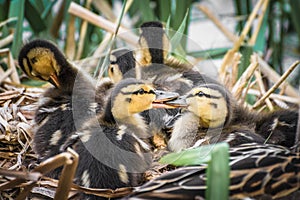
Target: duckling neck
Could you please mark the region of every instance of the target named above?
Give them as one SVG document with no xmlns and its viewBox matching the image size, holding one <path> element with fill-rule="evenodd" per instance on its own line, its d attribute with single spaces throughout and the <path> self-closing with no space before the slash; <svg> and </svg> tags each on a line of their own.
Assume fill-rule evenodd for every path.
<svg viewBox="0 0 300 200">
<path fill-rule="evenodd" d="M 180 150 L 188 148 L 192 146 L 196 140 L 198 135 L 199 125 L 199 117 L 190 112 L 187 112 L 182 116 L 175 122 L 171 137 L 168 143 L 168 146 L 171 151 L 180 151 Z"/>
<path fill-rule="evenodd" d="M 130 116 L 117 120 L 118 122 L 123 124 L 125 125 L 134 133 L 140 138 L 148 138 L 147 129 L 148 131 L 147 126 L 143 118 L 138 114 L 135 114 Z"/>
<path fill-rule="evenodd" d="M 138 114 L 131 115 L 127 116 L 123 116 L 119 118 L 115 118 L 112 112 L 111 105 L 111 101 L 108 101 L 104 114 L 103 118 L 106 123 L 113 124 L 124 125 L 128 128 L 135 134 L 139 137 L 141 138 L 145 138 L 148 136 L 147 131 L 148 133 L 148 128 L 143 118 Z"/>
</svg>

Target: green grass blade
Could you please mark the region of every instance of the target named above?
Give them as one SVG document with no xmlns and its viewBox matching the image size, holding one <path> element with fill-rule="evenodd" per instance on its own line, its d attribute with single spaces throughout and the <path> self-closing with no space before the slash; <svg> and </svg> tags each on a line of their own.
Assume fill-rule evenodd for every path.
<svg viewBox="0 0 300 200">
<path fill-rule="evenodd" d="M 240 47 L 240 52 L 242 55 L 239 66 L 238 71 L 238 76 L 239 78 L 248 67 L 250 64 L 250 58 L 253 53 L 253 48 L 252 46 L 244 45 Z"/>
<path fill-rule="evenodd" d="M 206 193 L 205 195 L 207 200 L 215 200 L 217 199 L 224 200 L 228 199 L 229 192 L 228 187 L 229 189 L 229 174 L 230 170 L 229 163 L 229 145 L 226 143 L 221 143 L 218 145 L 212 150 L 211 155 L 211 160 L 208 164 L 208 167 L 206 172 L 207 178 L 207 188 Z"/>
<path fill-rule="evenodd" d="M 18 20 L 16 26 L 15 25 L 15 30 L 12 48 L 12 53 L 15 58 L 16 58 L 17 55 L 20 47 L 22 46 L 22 41 L 23 27 L 24 13 L 25 7 L 24 9 L 25 4 L 25 0 L 12 0 L 10 4 L 9 14 L 9 18 L 16 17 L 17 17 Z"/>
<path fill-rule="evenodd" d="M 176 51 L 174 50 L 177 49 L 180 44 L 182 38 L 184 34 L 185 29 L 187 24 L 187 21 L 189 10 L 187 10 L 184 18 L 178 29 L 172 38 L 170 42 L 172 46 L 172 51 Z"/>
<path fill-rule="evenodd" d="M 211 153 L 215 148 L 219 148 L 219 146 L 224 146 L 224 144 L 220 143 L 219 144 L 215 144 L 202 146 L 196 148 L 184 150 L 180 152 L 167 154 L 161 158 L 159 162 L 166 164 L 171 164 L 177 166 L 197 165 L 209 162 L 211 159 Z"/>
<path fill-rule="evenodd" d="M 160 20 L 166 22 L 168 22 L 166 21 L 170 19 L 169 18 L 171 11 L 171 0 L 159 0 L 158 2 L 159 10 Z"/>
<path fill-rule="evenodd" d="M 35 33 L 38 33 L 46 29 L 46 25 L 41 17 L 41 15 L 37 9 L 29 2 L 31 1 L 25 1 L 25 8 L 26 6 L 25 12 L 25 16 L 29 23 L 32 29 Z"/>
<path fill-rule="evenodd" d="M 116 39 L 117 34 L 123 18 L 127 2 L 127 0 L 124 0 L 121 12 L 118 18 L 117 25 L 116 29 L 113 35 L 112 39 L 109 44 L 108 47 L 109 47 L 107 55 L 106 55 L 102 64 L 100 68 L 100 61 L 98 64 L 94 73 L 94 77 L 96 76 L 99 70 L 99 66 L 101 71 L 100 71 L 99 75 L 100 79 L 107 70 L 109 61 L 110 54 L 112 50 L 113 45 Z"/>
<path fill-rule="evenodd" d="M 223 58 L 224 56 L 230 48 L 228 47 L 223 47 L 225 48 L 220 48 L 204 50 L 200 51 L 188 52 L 187 54 L 194 57 L 198 58 L 207 59 L 212 59 Z"/>
</svg>

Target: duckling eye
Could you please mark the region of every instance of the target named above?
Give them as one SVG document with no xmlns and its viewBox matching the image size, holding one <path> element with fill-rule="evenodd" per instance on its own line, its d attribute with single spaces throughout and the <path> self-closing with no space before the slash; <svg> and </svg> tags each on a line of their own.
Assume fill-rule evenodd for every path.
<svg viewBox="0 0 300 200">
<path fill-rule="evenodd" d="M 200 97 L 202 97 L 206 95 L 201 91 L 196 94 L 196 95 Z"/>
<path fill-rule="evenodd" d="M 111 73 L 115 72 L 114 71 L 113 67 L 110 68 Z"/>
<path fill-rule="evenodd" d="M 144 89 L 139 89 L 141 90 L 138 90 L 137 94 L 143 95 L 145 93 Z"/>
<path fill-rule="evenodd" d="M 30 59 L 31 63 L 33 64 L 37 62 L 37 61 L 36 57 L 34 57 Z"/>
</svg>

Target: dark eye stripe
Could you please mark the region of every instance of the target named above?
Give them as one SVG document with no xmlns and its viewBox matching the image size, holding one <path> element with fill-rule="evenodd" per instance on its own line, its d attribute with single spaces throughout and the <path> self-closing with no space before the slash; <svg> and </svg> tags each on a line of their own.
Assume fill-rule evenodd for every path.
<svg viewBox="0 0 300 200">
<path fill-rule="evenodd" d="M 29 58 L 27 57 L 25 57 L 26 63 L 28 67 L 28 72 L 31 73 L 32 71 L 32 67 L 29 61 Z M 27 72 L 26 68 L 25 70 L 26 66 L 24 65 L 25 64 L 21 65 L 20 66 L 24 72 Z"/>
<path fill-rule="evenodd" d="M 219 99 L 223 97 L 211 95 L 210 94 L 206 94 L 202 92 L 201 91 L 201 95 L 198 94 L 200 93 L 192 94 L 188 95 L 187 98 L 195 96 L 201 96 L 199 97 L 204 96 L 207 98 L 214 99 Z"/>
<path fill-rule="evenodd" d="M 141 94 L 155 94 L 155 92 L 153 90 L 147 91 L 139 89 L 139 90 L 132 92 L 123 92 L 121 91 L 122 94 L 127 95 L 131 94 L 132 96 L 132 94 L 136 95 Z"/>
</svg>

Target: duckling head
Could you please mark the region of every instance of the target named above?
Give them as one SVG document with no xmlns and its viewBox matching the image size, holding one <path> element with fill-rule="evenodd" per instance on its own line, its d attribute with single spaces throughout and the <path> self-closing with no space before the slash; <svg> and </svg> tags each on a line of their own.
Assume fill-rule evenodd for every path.
<svg viewBox="0 0 300 200">
<path fill-rule="evenodd" d="M 186 107 L 188 111 L 199 117 L 199 122 L 201 127 L 206 128 L 215 128 L 223 126 L 226 126 L 229 122 L 231 118 L 232 112 L 232 99 L 227 90 L 221 86 L 216 84 L 204 84 L 198 86 L 194 88 L 184 96 L 183 96 L 176 100 L 168 102 L 167 103 L 171 105 L 175 105 L 179 106 Z"/>
<path fill-rule="evenodd" d="M 152 86 L 141 81 L 133 78 L 129 78 L 123 80 L 118 83 L 112 92 L 111 99 L 111 112 L 114 118 L 118 120 L 124 119 L 132 116 L 135 114 L 154 108 L 169 108 L 169 106 L 164 104 L 164 102 L 178 97 L 179 96 L 177 93 L 160 91 L 154 89 Z"/>
<path fill-rule="evenodd" d="M 141 32 L 140 37 L 138 42 L 139 48 L 136 52 L 136 58 L 138 62 L 141 66 L 147 66 L 153 63 L 156 63 L 163 64 L 165 59 L 166 59 L 169 49 L 170 43 L 169 45 L 169 40 L 163 28 L 163 24 L 161 22 L 155 21 L 150 21 L 142 24 L 140 28 L 141 28 Z"/>
<path fill-rule="evenodd" d="M 108 71 L 108 75 L 113 82 L 116 83 L 117 83 L 123 79 L 124 74 L 135 68 L 135 61 L 134 57 L 133 52 L 127 49 L 118 49 L 114 51 L 113 50 L 110 56 L 110 63 Z"/>
<path fill-rule="evenodd" d="M 58 88 L 60 87 L 59 80 L 58 78 L 61 72 L 63 66 L 68 65 L 67 60 L 57 47 L 52 43 L 48 41 L 44 40 L 35 40 L 25 45 L 24 45 L 19 54 L 19 59 L 18 57 L 19 65 L 26 75 L 33 79 L 43 80 L 44 81 L 48 81 Z"/>
</svg>

